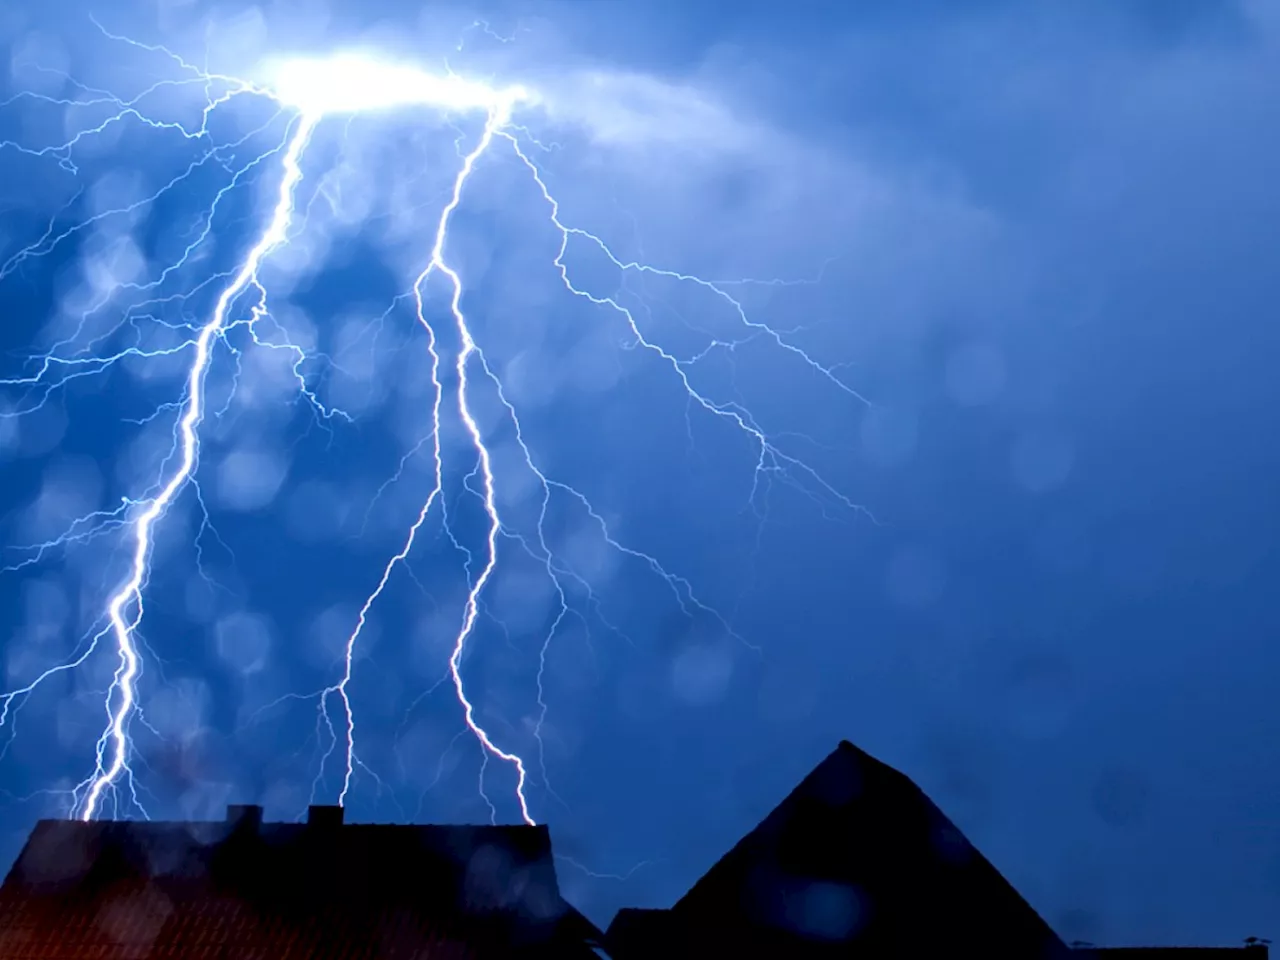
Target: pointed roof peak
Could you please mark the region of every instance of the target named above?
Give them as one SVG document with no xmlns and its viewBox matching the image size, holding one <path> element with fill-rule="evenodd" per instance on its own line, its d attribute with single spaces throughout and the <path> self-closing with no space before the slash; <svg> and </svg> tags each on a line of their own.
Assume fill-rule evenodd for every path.
<svg viewBox="0 0 1280 960">
<path fill-rule="evenodd" d="M 851 760 L 858 762 L 870 761 L 874 763 L 879 763 L 871 755 L 847 739 L 841 739 L 832 753 L 828 755 L 828 759 L 841 758 L 847 762 Z"/>
<path fill-rule="evenodd" d="M 882 766 L 887 766 L 866 751 L 847 739 L 841 739 L 830 756 L 843 755 L 855 757 L 861 760 L 869 760 Z"/>
<path fill-rule="evenodd" d="M 861 907 L 837 910 L 841 917 L 858 916 L 856 928 L 839 932 L 840 943 L 864 938 L 870 946 L 898 943 L 931 923 L 968 944 L 994 944 L 999 956 L 1058 956 L 1064 948 L 1052 930 L 961 833 L 910 777 L 843 738 L 755 828 L 742 837 L 675 905 L 672 912 L 684 922 L 718 930 L 742 927 L 757 937 L 794 937 L 801 926 L 828 916 L 833 896 L 840 904 L 851 898 Z M 794 914 L 812 900 L 815 918 Z"/>
<path fill-rule="evenodd" d="M 820 799 L 827 805 L 841 807 L 857 798 L 873 780 L 881 791 L 892 782 L 898 790 L 907 789 L 913 792 L 918 789 L 910 779 L 896 769 L 881 761 L 846 739 L 841 739 L 833 750 L 805 775 L 779 809 L 790 807 L 802 797 Z"/>
</svg>

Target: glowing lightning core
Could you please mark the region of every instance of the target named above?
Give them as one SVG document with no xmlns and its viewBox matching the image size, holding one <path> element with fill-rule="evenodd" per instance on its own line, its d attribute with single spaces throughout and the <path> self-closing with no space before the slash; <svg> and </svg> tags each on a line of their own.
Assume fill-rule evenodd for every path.
<svg viewBox="0 0 1280 960">
<path fill-rule="evenodd" d="M 465 112 L 480 110 L 505 115 L 518 103 L 533 100 L 526 88 L 515 86 L 498 89 L 450 74 L 438 76 L 409 65 L 390 63 L 374 57 L 353 53 L 346 53 L 324 58 L 300 58 L 284 60 L 267 69 L 271 94 L 283 105 L 300 110 L 307 115 L 362 113 L 413 106 L 426 106 L 448 111 Z"/>
</svg>

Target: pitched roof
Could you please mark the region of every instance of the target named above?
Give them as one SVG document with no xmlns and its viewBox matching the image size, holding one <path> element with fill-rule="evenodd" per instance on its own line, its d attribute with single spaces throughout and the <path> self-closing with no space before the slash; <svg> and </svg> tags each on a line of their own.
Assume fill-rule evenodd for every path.
<svg viewBox="0 0 1280 960">
<path fill-rule="evenodd" d="M 1068 949 L 1035 911 L 909 778 L 843 740 L 759 825 L 732 848 L 676 904 L 671 912 L 683 928 L 715 931 L 715 937 L 736 936 L 758 946 L 770 942 L 794 954 L 805 943 L 815 952 L 855 943 L 875 950 L 876 956 L 919 955 L 969 948 L 989 957 L 1037 958 L 1066 956 Z"/>
<path fill-rule="evenodd" d="M 546 827 L 439 826 L 342 824 L 337 808 L 314 808 L 309 824 L 261 824 L 258 808 L 234 808 L 227 822 L 40 821 L 0 889 L 0 955 L 9 960 L 145 960 L 182 957 L 186 960 L 271 960 L 418 957 L 429 944 L 432 959 L 482 956 L 485 948 L 517 949 L 515 956 L 593 956 L 586 945 L 601 934 L 560 896 Z"/>
</svg>

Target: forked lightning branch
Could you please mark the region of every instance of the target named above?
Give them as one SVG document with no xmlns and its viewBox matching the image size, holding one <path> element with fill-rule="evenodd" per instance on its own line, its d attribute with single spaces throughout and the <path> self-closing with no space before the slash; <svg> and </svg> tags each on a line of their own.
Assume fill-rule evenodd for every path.
<svg viewBox="0 0 1280 960">
<path fill-rule="evenodd" d="M 519 817 L 534 823 L 528 795 L 532 763 L 482 725 L 464 679 L 463 659 L 481 616 L 483 598 L 500 565 L 500 539 L 509 531 L 500 507 L 503 476 L 476 417 L 474 392 L 479 381 L 497 396 L 517 439 L 519 453 L 539 485 L 542 508 L 534 536 L 514 535 L 521 550 L 537 561 L 552 585 L 557 607 L 548 630 L 531 641 L 540 649 L 538 674 L 530 679 L 538 694 L 537 742 L 547 713 L 543 677 L 549 647 L 570 616 L 572 591 L 591 593 L 593 585 L 553 550 L 541 524 L 553 499 L 565 500 L 590 518 L 607 544 L 645 575 L 661 579 L 684 614 L 716 618 L 733 637 L 734 627 L 698 597 L 690 583 L 660 559 L 615 538 L 600 511 L 574 486 L 544 471 L 499 374 L 489 363 L 463 308 L 466 278 L 450 261 L 449 228 L 481 163 L 500 151 L 520 166 L 561 240 L 548 268 L 570 296 L 584 299 L 626 329 L 630 340 L 658 360 L 672 389 L 681 391 L 691 409 L 728 425 L 748 440 L 754 452 L 752 498 L 767 480 L 781 479 L 825 505 L 856 513 L 862 508 L 765 430 L 741 400 L 716 396 L 696 382 L 697 363 L 716 352 L 763 339 L 784 358 L 849 397 L 862 400 L 849 385 L 774 328 L 751 317 L 725 285 L 667 268 L 617 258 L 596 234 L 566 223 L 516 115 L 539 110 L 540 96 L 521 86 L 493 86 L 365 54 L 278 60 L 255 82 L 206 73 L 167 50 L 108 34 L 112 41 L 168 58 L 176 77 L 157 84 L 194 86 L 206 92 L 202 127 L 193 130 L 147 117 L 140 96 L 130 100 L 82 87 L 74 98 L 17 94 L 52 111 L 70 106 L 109 105 L 108 120 L 76 131 L 65 143 L 36 147 L 10 141 L 2 146 L 49 160 L 76 175 L 76 150 L 113 124 L 137 123 L 197 140 L 207 139 L 210 117 L 247 97 L 272 101 L 290 117 L 284 140 L 254 159 L 252 166 L 274 165 L 274 193 L 258 219 L 251 245 L 228 274 L 201 275 L 197 251 L 212 230 L 212 208 L 201 235 L 134 292 L 154 293 L 174 275 L 189 271 L 192 290 L 220 284 L 212 307 L 177 343 L 155 348 L 123 344 L 98 331 L 91 338 L 78 332 L 38 354 L 0 385 L 12 400 L 4 416 L 21 418 L 37 411 L 72 380 L 100 375 L 117 364 L 181 356 L 185 366 L 182 388 L 153 415 L 174 418 L 174 446 L 149 485 L 114 508 L 81 515 L 56 538 L 28 546 L 7 573 L 40 564 L 64 549 L 101 537 L 119 538 L 129 559 L 122 582 L 103 599 L 101 617 L 72 657 L 0 697 L 0 727 L 11 724 L 30 696 L 53 675 L 79 669 L 107 643 L 118 659 L 104 703 L 107 720 L 93 750 L 92 770 L 70 794 L 74 813 L 87 820 L 134 804 L 141 809 L 131 731 L 139 719 L 139 683 L 146 651 L 140 642 L 157 533 L 177 500 L 192 489 L 200 466 L 202 425 L 210 411 L 207 384 L 217 345 L 234 329 L 247 330 L 257 346 L 292 351 L 298 391 L 330 417 L 301 372 L 306 350 L 258 334 L 271 309 L 262 266 L 294 236 L 298 187 L 307 175 L 308 147 L 319 126 L 343 116 L 376 113 L 383 124 L 412 125 L 423 111 L 484 120 L 469 142 L 459 141 L 457 170 L 440 214 L 421 231 L 421 270 L 405 295 L 423 332 L 432 392 L 421 413 L 429 442 L 431 481 L 398 547 L 369 578 L 369 588 L 346 637 L 338 677 L 315 694 L 320 724 L 331 737 L 312 788 L 314 794 L 331 760 L 341 764 L 339 803 L 346 803 L 358 770 L 377 776 L 361 762 L 359 710 L 350 692 L 361 640 L 372 610 L 413 550 L 429 517 L 438 514 L 448 530 L 444 492 L 450 454 L 441 441 L 442 419 L 453 416 L 467 439 L 468 463 L 455 465 L 475 474 L 474 493 L 487 519 L 483 540 L 467 548 L 477 561 L 466 568 L 468 588 L 449 648 L 448 675 L 465 725 L 489 758 L 513 769 Z M 591 245 L 621 273 L 643 273 L 690 285 L 736 318 L 740 337 L 710 339 L 698 352 L 685 356 L 663 345 L 621 296 L 598 294 L 576 281 L 569 261 L 570 243 Z M 54 226 L 0 264 L 0 282 L 27 261 L 47 255 L 112 210 L 64 226 Z M 424 290 L 432 279 L 449 290 L 447 317 L 459 347 L 451 358 L 440 349 Z M 181 176 L 133 207 L 146 205 L 183 181 Z M 239 178 L 216 194 L 215 207 Z"/>
</svg>

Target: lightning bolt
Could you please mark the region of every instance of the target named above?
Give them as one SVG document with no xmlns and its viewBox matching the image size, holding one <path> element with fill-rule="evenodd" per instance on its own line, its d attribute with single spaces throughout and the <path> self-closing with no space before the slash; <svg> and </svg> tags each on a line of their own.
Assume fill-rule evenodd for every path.
<svg viewBox="0 0 1280 960">
<path fill-rule="evenodd" d="M 143 649 L 139 634 L 158 527 L 187 487 L 198 488 L 202 424 L 210 412 L 207 382 L 219 343 L 234 355 L 239 384 L 241 352 L 228 338 L 233 330 L 246 330 L 254 348 L 289 351 L 298 391 L 324 423 L 352 418 L 326 406 L 309 384 L 305 364 L 330 358 L 291 343 L 269 312 L 261 267 L 301 228 L 296 199 L 308 146 L 326 118 L 378 114 L 397 124 L 411 123 L 414 110 L 431 109 L 450 116 L 482 113 L 484 125 L 471 147 L 458 150 L 459 166 L 410 291 L 416 321 L 424 333 L 432 396 L 426 437 L 411 452 L 429 447 L 432 478 L 416 516 L 366 594 L 343 646 L 339 679 L 314 694 L 281 697 L 317 700 L 317 725 L 329 737 L 311 792 L 319 790 L 330 758 L 341 745 L 343 760 L 338 803 L 347 804 L 357 770 L 376 776 L 358 754 L 357 713 L 350 690 L 371 613 L 398 569 L 406 567 L 429 517 L 438 512 L 450 541 L 466 556 L 467 587 L 460 623 L 451 643 L 446 672 L 464 723 L 482 750 L 481 794 L 498 817 L 485 791 L 484 773 L 491 758 L 512 768 L 520 819 L 531 824 L 529 761 L 499 743 L 480 721 L 462 669 L 506 541 L 542 565 L 554 589 L 558 607 L 540 641 L 535 728 L 541 779 L 550 791 L 540 738 L 547 711 L 543 682 L 548 650 L 567 618 L 585 616 L 569 598 L 575 589 L 586 595 L 602 623 L 620 633 L 600 612 L 592 585 L 551 549 L 544 527 L 554 497 L 582 510 L 609 546 L 661 579 L 684 614 L 712 617 L 727 634 L 750 646 L 726 618 L 699 598 L 688 580 L 669 571 L 655 556 L 623 543 L 584 493 L 544 471 L 527 440 L 516 406 L 486 357 L 463 308 L 465 278 L 448 260 L 450 226 L 478 166 L 501 148 L 526 173 L 560 239 L 552 265 L 567 293 L 622 318 L 632 341 L 663 363 L 691 405 L 735 428 L 756 450 L 750 504 L 756 505 L 762 482 L 772 478 L 788 482 L 822 506 L 866 512 L 807 462 L 785 451 L 742 402 L 718 400 L 696 387 L 691 371 L 708 356 L 763 338 L 857 403 L 867 402 L 830 367 L 822 364 L 776 329 L 754 319 L 728 289 L 740 281 L 720 282 L 618 257 L 597 234 L 568 224 L 530 148 L 538 143 L 512 119 L 517 111 L 536 111 L 540 96 L 521 86 L 498 87 L 365 54 L 343 53 L 323 58 L 282 58 L 265 66 L 261 82 L 207 73 L 162 47 L 142 44 L 99 28 L 111 40 L 169 58 L 181 74 L 127 99 L 71 82 L 78 95 L 63 99 L 31 94 L 25 98 L 49 107 L 105 110 L 108 115 L 57 144 L 0 143 L 32 160 L 54 159 L 67 174 L 78 175 L 77 150 L 109 127 L 132 120 L 201 148 L 185 170 L 150 196 L 61 228 L 56 215 L 37 239 L 0 262 L 0 282 L 108 217 L 143 209 L 202 172 L 216 167 L 231 172 L 190 243 L 153 281 L 118 283 L 116 290 L 138 295 L 121 322 L 99 330 L 98 315 L 110 306 L 110 291 L 85 309 L 76 327 L 20 374 L 0 381 L 18 400 L 0 409 L 0 419 L 30 415 L 75 380 L 97 376 L 124 362 L 153 362 L 188 356 L 182 395 L 161 405 L 143 422 L 175 413 L 174 443 L 149 488 L 110 510 L 96 510 L 76 519 L 57 537 L 23 547 L 1 573 L 38 565 L 59 550 L 123 532 L 128 551 L 128 576 L 107 595 L 103 614 L 68 659 L 0 697 L 1 729 L 43 681 L 81 666 L 106 638 L 113 641 L 118 662 L 103 701 L 108 720 L 96 744 L 93 771 L 72 791 L 76 815 L 92 820 L 122 782 L 140 810 L 132 769 L 130 727 L 138 718 Z M 702 289 L 733 310 L 743 333 L 736 339 L 714 338 L 693 356 L 680 356 L 654 339 L 620 295 L 601 296 L 575 280 L 567 259 L 573 243 L 587 244 L 604 255 L 620 274 L 649 274 Z M 276 156 L 280 167 L 274 203 L 256 240 L 229 272 L 210 274 L 187 293 L 164 295 L 168 280 L 190 265 L 210 236 L 219 204 L 250 175 Z M 459 346 L 452 362 L 453 404 L 473 459 L 463 486 L 482 506 L 486 524 L 480 552 L 468 547 L 451 528 L 445 490 L 447 463 L 441 437 L 446 415 L 445 361 L 427 306 L 427 286 L 435 277 L 448 288 L 448 312 Z M 474 409 L 478 381 L 489 383 L 513 429 L 520 456 L 542 490 L 533 532 L 521 533 L 499 510 L 499 475 Z M 280 143 L 244 162 L 240 150 L 271 121 L 226 144 L 214 142 L 210 118 L 244 96 L 269 103 L 287 123 Z M 195 86 L 206 94 L 198 125 L 149 118 L 146 99 L 163 88 Z M 205 321 L 165 318 L 214 284 L 220 289 Z M 168 336 L 163 346 L 145 346 L 144 327 Z M 108 346 L 124 330 L 133 330 L 135 344 Z M 337 724 L 329 711 L 334 702 L 341 711 Z M 201 498 L 204 531 L 211 527 Z"/>
<path fill-rule="evenodd" d="M 97 764 L 79 813 L 85 821 L 93 818 L 104 790 L 120 776 L 127 762 L 126 726 L 136 701 L 136 681 L 141 664 L 133 634 L 143 615 L 142 588 L 148 577 L 153 528 L 194 473 L 199 453 L 198 427 L 204 415 L 204 387 L 215 337 L 224 329 L 231 304 L 256 280 L 260 264 L 272 249 L 285 241 L 292 216 L 294 189 L 302 178 L 301 155 L 318 119 L 315 115 L 303 113 L 297 121 L 282 162 L 284 168 L 278 198 L 266 230 L 246 256 L 237 274 L 219 297 L 210 319 L 200 330 L 186 386 L 186 406 L 179 423 L 180 459 L 178 466 L 132 522 L 133 553 L 129 580 L 108 600 L 107 613 L 121 661 L 108 697 L 116 702 L 108 708 L 110 721 L 97 750 Z"/>
</svg>

